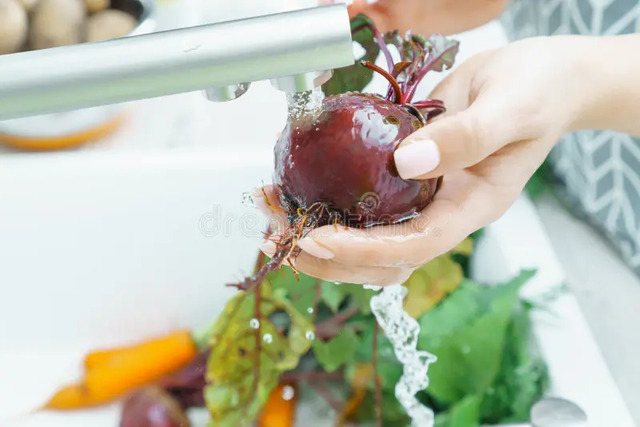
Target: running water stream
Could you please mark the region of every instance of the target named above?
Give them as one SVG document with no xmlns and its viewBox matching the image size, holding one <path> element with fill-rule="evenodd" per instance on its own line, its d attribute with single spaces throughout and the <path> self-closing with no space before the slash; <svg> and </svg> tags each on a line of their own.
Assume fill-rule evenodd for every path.
<svg viewBox="0 0 640 427">
<path fill-rule="evenodd" d="M 434 423 L 434 412 L 415 398 L 416 393 L 426 389 L 429 383 L 428 376 L 429 365 L 437 360 L 436 356 L 424 351 L 417 350 L 417 346 L 420 329 L 419 323 L 405 312 L 403 305 L 403 301 L 407 293 L 407 288 L 399 284 L 383 287 L 379 293 L 371 298 L 370 307 L 383 331 L 392 344 L 396 357 L 403 365 L 403 373 L 395 388 L 395 395 L 410 417 L 414 426 L 419 427 L 432 427 Z"/>
</svg>

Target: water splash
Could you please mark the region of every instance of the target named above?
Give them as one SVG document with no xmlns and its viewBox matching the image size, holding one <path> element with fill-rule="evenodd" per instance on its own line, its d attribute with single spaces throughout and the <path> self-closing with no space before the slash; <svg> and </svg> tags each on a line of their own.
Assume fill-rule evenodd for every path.
<svg viewBox="0 0 640 427">
<path fill-rule="evenodd" d="M 420 329 L 419 323 L 404 311 L 403 301 L 407 293 L 407 288 L 399 284 L 384 287 L 379 293 L 371 298 L 370 303 L 371 309 L 385 334 L 392 344 L 396 357 L 403 365 L 403 373 L 395 388 L 395 396 L 411 418 L 413 426 L 426 427 L 434 427 L 434 412 L 429 408 L 421 404 L 414 395 L 420 391 L 426 389 L 429 383 L 428 376 L 428 366 L 437 360 L 436 356 L 424 351 L 417 350 L 418 337 Z"/>
<path fill-rule="evenodd" d="M 295 390 L 292 386 L 288 385 L 285 385 L 282 390 L 282 396 L 283 400 L 288 401 L 294 398 L 295 396 Z"/>
<path fill-rule="evenodd" d="M 256 318 L 251 318 L 249 322 L 251 328 L 256 329 L 258 329 L 260 325 L 260 321 Z"/>
<path fill-rule="evenodd" d="M 324 94 L 321 88 L 317 87 L 312 90 L 308 91 L 293 93 L 287 93 L 288 114 L 290 118 L 297 119 L 305 115 L 313 114 L 319 111 L 324 98 Z"/>
</svg>

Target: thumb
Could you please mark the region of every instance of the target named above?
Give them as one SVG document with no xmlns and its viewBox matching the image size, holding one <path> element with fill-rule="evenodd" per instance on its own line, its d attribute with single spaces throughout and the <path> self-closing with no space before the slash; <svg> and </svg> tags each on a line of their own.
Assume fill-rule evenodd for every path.
<svg viewBox="0 0 640 427">
<path fill-rule="evenodd" d="M 503 94 L 493 94 L 488 92 L 479 94 L 475 101 L 467 108 L 435 121 L 420 129 L 402 141 L 394 153 L 394 159 L 399 175 L 405 179 L 425 179 L 438 177 L 450 172 L 470 167 L 480 162 L 504 146 L 516 140 L 517 134 L 508 106 L 508 97 Z"/>
</svg>

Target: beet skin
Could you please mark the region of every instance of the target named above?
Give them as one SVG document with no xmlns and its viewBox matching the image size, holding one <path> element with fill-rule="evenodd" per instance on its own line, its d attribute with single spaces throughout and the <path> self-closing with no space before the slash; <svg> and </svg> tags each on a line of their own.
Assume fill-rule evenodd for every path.
<svg viewBox="0 0 640 427">
<path fill-rule="evenodd" d="M 436 192 L 439 180 L 412 181 L 402 179 L 398 174 L 393 161 L 393 152 L 403 139 L 423 126 L 424 120 L 401 105 L 393 103 L 374 95 L 359 93 L 347 93 L 326 97 L 318 112 L 290 120 L 275 146 L 275 164 L 274 183 L 279 186 L 281 198 L 280 203 L 287 211 L 296 212 L 300 208 L 304 211 L 314 204 L 320 203 L 328 209 L 329 215 L 321 215 L 318 226 L 335 221 L 351 227 L 363 227 L 395 223 L 413 216 L 426 207 Z"/>
</svg>

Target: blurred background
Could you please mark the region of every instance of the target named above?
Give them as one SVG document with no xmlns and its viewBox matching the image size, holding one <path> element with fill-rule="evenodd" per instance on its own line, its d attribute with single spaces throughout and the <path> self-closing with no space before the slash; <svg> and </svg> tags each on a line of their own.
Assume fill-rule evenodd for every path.
<svg viewBox="0 0 640 427">
<path fill-rule="evenodd" d="M 244 276 L 252 266 L 265 223 L 252 207 L 242 203 L 242 195 L 262 183 L 270 183 L 273 145 L 286 120 L 286 96 L 266 82 L 255 82 L 246 95 L 232 102 L 214 103 L 197 92 L 0 122 L 0 287 L 0 403 L 0 419 L 22 413 L 50 394 L 53 387 L 74 373 L 77 358 L 88 349 L 136 340 L 173 329 L 205 324 L 219 312 L 233 291 L 221 285 Z M 605 424 L 623 427 L 640 421 L 640 364 L 640 336 L 635 329 L 640 298 L 640 280 L 615 243 L 590 223 L 556 189 L 557 181 L 545 178 L 535 195 L 526 194 L 501 220 L 487 230 L 486 239 L 475 262 L 477 277 L 498 281 L 522 268 L 539 268 L 540 274 L 529 291 L 540 291 L 565 283 L 571 294 L 557 306 L 565 324 L 538 327 L 562 390 L 583 403 L 602 406 L 594 417 L 603 421 L 611 413 L 623 421 Z M 283 0 L 0 0 L 0 55 L 148 33 L 314 6 L 317 1 Z M 457 64 L 477 52 L 507 43 L 514 26 L 513 15 L 459 35 L 461 51 Z M 420 89 L 425 95 L 446 73 L 427 79 Z M 378 79 L 369 88 L 378 91 L 385 83 Z"/>
</svg>

